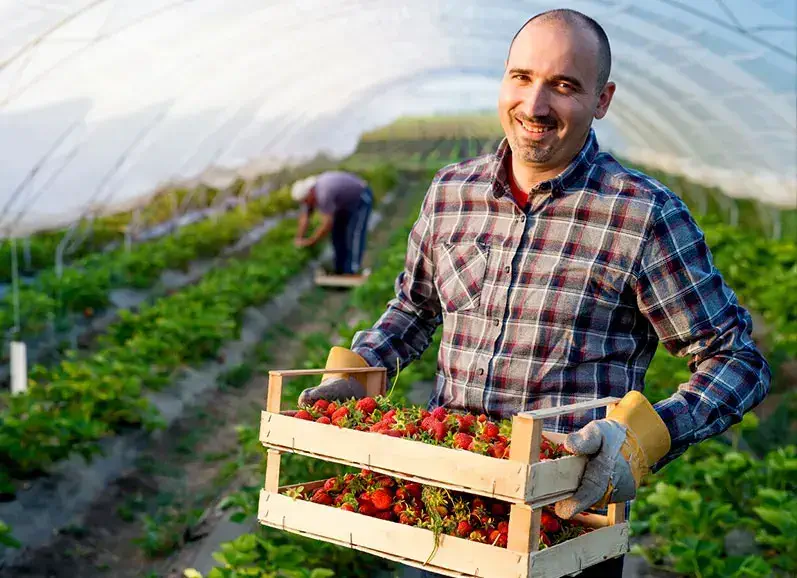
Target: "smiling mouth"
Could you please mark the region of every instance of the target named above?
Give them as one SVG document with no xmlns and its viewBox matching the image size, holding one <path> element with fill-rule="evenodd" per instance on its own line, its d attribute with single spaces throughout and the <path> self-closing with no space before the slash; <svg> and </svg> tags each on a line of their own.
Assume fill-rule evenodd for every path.
<svg viewBox="0 0 797 578">
<path fill-rule="evenodd" d="M 532 123 L 528 123 L 517 118 L 515 119 L 522 128 L 524 132 L 534 135 L 543 135 L 549 132 L 553 132 L 555 130 L 555 126 L 549 125 L 543 125 Z"/>
</svg>

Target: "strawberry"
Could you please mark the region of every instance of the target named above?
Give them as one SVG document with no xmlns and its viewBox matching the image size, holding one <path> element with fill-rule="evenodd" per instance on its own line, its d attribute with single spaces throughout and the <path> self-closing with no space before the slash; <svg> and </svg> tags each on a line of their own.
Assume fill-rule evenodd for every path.
<svg viewBox="0 0 797 578">
<path fill-rule="evenodd" d="M 384 520 L 388 521 L 392 521 L 393 517 L 393 513 L 392 512 L 388 510 L 389 511 L 379 511 L 373 516 L 375 517 Z"/>
<path fill-rule="evenodd" d="M 333 505 L 333 500 L 329 494 L 323 489 L 320 489 L 315 492 L 310 501 L 314 503 L 325 505 Z"/>
<path fill-rule="evenodd" d="M 336 402 L 330 402 L 327 407 L 326 411 L 325 412 L 326 415 L 331 418 L 334 413 L 338 408 L 338 406 Z"/>
<path fill-rule="evenodd" d="M 391 423 L 395 423 L 395 417 L 396 411 L 395 409 L 391 409 L 383 415 L 382 420 L 383 421 L 390 421 Z"/>
<path fill-rule="evenodd" d="M 504 533 L 508 533 L 509 525 L 508 521 L 503 521 L 499 522 L 496 527 L 499 532 Z"/>
<path fill-rule="evenodd" d="M 556 516 L 547 511 L 543 511 L 541 514 L 541 530 L 547 534 L 553 534 L 557 532 L 561 529 L 561 525 L 559 521 Z"/>
<path fill-rule="evenodd" d="M 419 430 L 418 426 L 413 423 L 410 423 L 406 425 L 405 429 L 407 436 L 408 437 L 416 436 Z"/>
<path fill-rule="evenodd" d="M 475 424 L 476 418 L 471 414 L 466 414 L 462 415 L 457 415 L 456 419 L 458 423 L 458 428 L 459 432 L 466 433 L 470 433 L 472 429 Z"/>
<path fill-rule="evenodd" d="M 311 414 L 307 411 L 303 409 L 298 411 L 297 412 L 294 416 L 295 418 L 304 420 L 313 421 L 314 421 L 314 419 Z"/>
<path fill-rule="evenodd" d="M 429 411 L 425 409 L 421 409 L 420 412 L 420 420 L 423 420 L 431 415 Z"/>
<path fill-rule="evenodd" d="M 355 478 L 355 475 L 351 473 L 347 473 L 344 477 L 344 483 L 347 484 L 351 483 Z"/>
<path fill-rule="evenodd" d="M 474 438 L 469 434 L 460 432 L 453 436 L 454 444 L 456 448 L 463 449 L 467 450 L 472 442 Z"/>
<path fill-rule="evenodd" d="M 365 415 L 369 415 L 376 409 L 377 405 L 375 400 L 371 397 L 365 397 L 359 400 L 358 400 L 355 407 Z"/>
<path fill-rule="evenodd" d="M 469 536 L 469 540 L 480 542 L 486 542 L 488 537 L 483 529 L 478 529 L 471 532 Z"/>
<path fill-rule="evenodd" d="M 374 483 L 380 487 L 385 488 L 390 488 L 395 486 L 395 481 L 389 476 L 385 475 L 381 475 L 375 479 Z"/>
<path fill-rule="evenodd" d="M 469 536 L 473 530 L 472 525 L 468 521 L 464 520 L 458 523 L 456 530 L 456 535 L 460 537 L 465 538 Z"/>
<path fill-rule="evenodd" d="M 477 497 L 473 499 L 471 503 L 471 507 L 474 509 L 482 509 L 486 508 L 486 504 L 482 498 Z"/>
<path fill-rule="evenodd" d="M 490 506 L 490 511 L 492 515 L 498 517 L 505 516 L 507 513 L 506 507 L 503 503 L 495 502 Z"/>
<path fill-rule="evenodd" d="M 409 494 L 406 488 L 407 487 L 399 487 L 395 492 L 395 499 L 398 500 L 403 501 L 407 500 Z"/>
<path fill-rule="evenodd" d="M 480 414 L 478 418 L 478 421 L 481 423 L 485 423 L 487 420 L 488 419 L 486 415 L 484 414 Z"/>
<path fill-rule="evenodd" d="M 436 420 L 432 416 L 428 416 L 422 420 L 421 426 L 421 430 L 425 431 L 430 432 L 431 424 Z"/>
<path fill-rule="evenodd" d="M 374 472 L 368 469 L 364 468 L 362 469 L 361 470 L 361 475 L 367 477 L 373 476 L 374 474 Z"/>
<path fill-rule="evenodd" d="M 323 487 L 325 491 L 330 492 L 339 492 L 342 488 L 342 482 L 337 478 L 332 477 L 326 480 Z"/>
<path fill-rule="evenodd" d="M 499 427 L 495 423 L 491 422 L 486 422 L 483 426 L 482 430 L 479 437 L 486 441 L 492 441 L 498 436 L 499 432 Z"/>
<path fill-rule="evenodd" d="M 435 440 L 439 442 L 444 441 L 447 431 L 445 424 L 438 420 L 432 418 L 433 421 L 430 424 L 430 428 L 429 433 L 431 433 Z"/>
<path fill-rule="evenodd" d="M 540 535 L 540 546 L 544 545 L 546 547 L 550 547 L 551 545 L 551 541 L 550 539 L 545 533 L 541 532 Z"/>
<path fill-rule="evenodd" d="M 392 437 L 404 437 L 404 432 L 400 430 L 390 429 L 386 429 L 379 432 Z"/>
<path fill-rule="evenodd" d="M 331 421 L 329 417 L 325 416 L 320 416 L 316 421 L 316 423 L 327 424 L 331 424 Z"/>
<path fill-rule="evenodd" d="M 399 516 L 406 511 L 406 507 L 404 504 L 400 503 L 395 503 L 392 509 L 393 513 L 397 516 Z"/>
<path fill-rule="evenodd" d="M 340 507 L 340 509 L 345 511 L 354 512 L 356 511 L 354 506 L 350 503 L 343 503 Z"/>
<path fill-rule="evenodd" d="M 495 530 L 490 533 L 488 540 L 490 544 L 500 547 L 507 547 L 508 535 L 500 532 L 498 530 Z"/>
<path fill-rule="evenodd" d="M 415 525 L 416 518 L 411 514 L 407 512 L 404 512 L 399 515 L 399 523 L 407 525 Z"/>
<path fill-rule="evenodd" d="M 349 409 L 345 406 L 340 408 L 334 412 L 331 418 L 331 423 L 334 425 L 339 425 L 349 414 Z"/>
<path fill-rule="evenodd" d="M 446 420 L 448 415 L 446 411 L 443 407 L 437 407 L 431 411 L 431 416 L 440 421 L 443 422 Z"/>
<path fill-rule="evenodd" d="M 384 433 L 389 427 L 389 425 L 384 423 L 385 422 L 378 422 L 370 427 L 369 430 L 370 432 L 379 433 Z"/>
<path fill-rule="evenodd" d="M 391 509 L 393 501 L 393 495 L 387 488 L 380 488 L 371 492 L 371 501 L 377 510 L 382 511 Z"/>
<path fill-rule="evenodd" d="M 368 516 L 375 516 L 378 512 L 374 506 L 374 505 L 366 501 L 362 501 L 359 504 L 358 512 L 362 514 Z"/>
<path fill-rule="evenodd" d="M 507 446 L 499 442 L 495 442 L 489 446 L 488 451 L 491 456 L 495 458 L 502 459 L 508 457 L 508 453 Z"/>
<path fill-rule="evenodd" d="M 329 401 L 322 399 L 318 399 L 313 406 L 313 409 L 320 413 L 325 413 L 330 403 Z"/>
<path fill-rule="evenodd" d="M 420 484 L 414 482 L 410 482 L 405 485 L 406 491 L 416 500 L 420 501 L 422 496 L 422 488 Z"/>
</svg>

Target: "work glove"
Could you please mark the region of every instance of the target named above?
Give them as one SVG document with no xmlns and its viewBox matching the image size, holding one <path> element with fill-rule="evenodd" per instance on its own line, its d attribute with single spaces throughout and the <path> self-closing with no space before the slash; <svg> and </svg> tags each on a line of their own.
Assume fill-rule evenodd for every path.
<svg viewBox="0 0 797 578">
<path fill-rule="evenodd" d="M 555 513 L 566 520 L 592 507 L 602 508 L 610 503 L 623 502 L 633 499 L 642 480 L 654 464 L 667 454 L 671 446 L 670 432 L 649 401 L 639 391 L 630 391 L 604 419 L 594 420 L 581 429 L 568 435 L 565 442 L 565 449 L 577 455 L 587 455 L 589 459 L 579 486 L 574 495 L 555 504 Z"/>
<path fill-rule="evenodd" d="M 324 399 L 330 401 L 342 401 L 352 398 L 359 399 L 366 396 L 366 378 L 365 374 L 328 373 L 323 376 L 322 380 L 318 386 L 305 389 L 300 395 L 298 401 L 299 405 L 312 405 L 319 399 Z M 335 346 L 330 350 L 326 364 L 325 369 L 362 368 L 368 367 L 367 363 L 361 356 L 346 348 Z"/>
</svg>

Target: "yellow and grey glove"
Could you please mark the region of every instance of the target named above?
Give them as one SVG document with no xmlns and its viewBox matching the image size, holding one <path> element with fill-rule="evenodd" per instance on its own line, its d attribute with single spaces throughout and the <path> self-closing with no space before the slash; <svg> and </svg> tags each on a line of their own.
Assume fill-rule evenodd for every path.
<svg viewBox="0 0 797 578">
<path fill-rule="evenodd" d="M 567 436 L 564 447 L 574 454 L 590 456 L 580 484 L 574 495 L 555 504 L 555 511 L 559 517 L 567 519 L 592 507 L 602 508 L 610 503 L 627 501 L 635 497 L 637 488 L 655 463 L 667 454 L 672 444 L 668 429 L 648 400 L 639 391 L 630 391 L 604 419 L 594 420 L 581 429 Z"/>
<path fill-rule="evenodd" d="M 298 398 L 298 405 L 311 405 L 321 398 L 330 401 L 342 401 L 352 398 L 359 399 L 366 396 L 366 374 L 328 373 L 323 376 L 321 383 L 317 386 L 305 389 Z M 369 366 L 361 356 L 346 348 L 335 346 L 330 350 L 326 364 L 325 369 L 364 368 Z"/>
</svg>

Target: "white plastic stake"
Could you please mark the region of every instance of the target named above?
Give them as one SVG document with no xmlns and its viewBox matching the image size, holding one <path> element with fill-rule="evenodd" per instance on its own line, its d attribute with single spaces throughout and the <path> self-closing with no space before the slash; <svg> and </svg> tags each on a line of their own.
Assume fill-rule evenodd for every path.
<svg viewBox="0 0 797 578">
<path fill-rule="evenodd" d="M 26 358 L 26 344 L 23 342 L 12 341 L 10 345 L 11 371 L 11 391 L 12 395 L 26 392 L 28 388 L 27 359 Z"/>
</svg>

